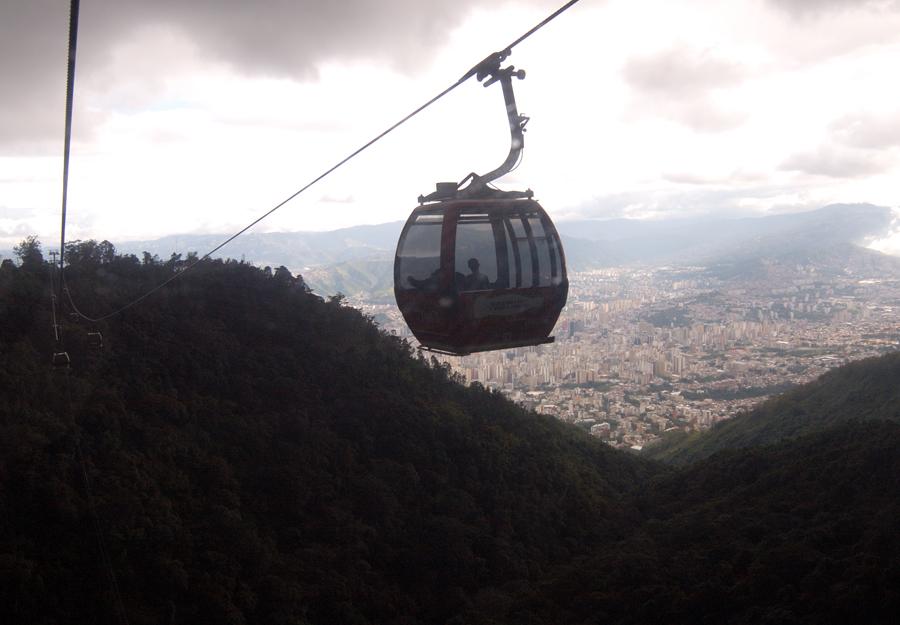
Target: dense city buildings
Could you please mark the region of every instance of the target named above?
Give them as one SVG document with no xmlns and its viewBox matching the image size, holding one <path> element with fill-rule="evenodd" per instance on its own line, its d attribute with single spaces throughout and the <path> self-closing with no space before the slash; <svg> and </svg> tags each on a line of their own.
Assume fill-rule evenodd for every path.
<svg viewBox="0 0 900 625">
<path fill-rule="evenodd" d="M 717 275 L 701 268 L 609 269 L 571 274 L 569 302 L 555 329 L 555 344 L 455 357 L 440 357 L 468 382 L 498 389 L 519 403 L 577 425 L 614 446 L 640 448 L 670 429 L 700 430 L 747 409 L 769 395 L 820 376 L 825 370 L 853 360 L 900 348 L 900 280 L 863 279 L 854 275 L 822 276 L 813 268 L 798 267 L 784 278 L 769 276 L 759 279 Z M 372 315 L 389 331 L 410 336 L 395 307 L 356 301 L 356 305 Z"/>
</svg>

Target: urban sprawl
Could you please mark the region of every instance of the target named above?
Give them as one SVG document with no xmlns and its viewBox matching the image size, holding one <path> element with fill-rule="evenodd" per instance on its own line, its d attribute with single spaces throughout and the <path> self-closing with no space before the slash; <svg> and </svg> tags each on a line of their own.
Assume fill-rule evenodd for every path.
<svg viewBox="0 0 900 625">
<path fill-rule="evenodd" d="M 553 344 L 459 357 L 439 357 L 467 382 L 497 389 L 522 405 L 580 426 L 615 447 L 639 449 L 671 430 L 700 431 L 751 407 L 770 395 L 818 377 L 827 370 L 853 360 L 900 348 L 900 280 L 864 279 L 850 275 L 824 277 L 811 267 L 799 268 L 784 279 L 744 280 L 721 279 L 699 268 L 608 269 L 570 274 L 570 296 L 554 332 L 556 339 Z M 388 330 L 413 340 L 396 307 L 350 300 Z"/>
</svg>

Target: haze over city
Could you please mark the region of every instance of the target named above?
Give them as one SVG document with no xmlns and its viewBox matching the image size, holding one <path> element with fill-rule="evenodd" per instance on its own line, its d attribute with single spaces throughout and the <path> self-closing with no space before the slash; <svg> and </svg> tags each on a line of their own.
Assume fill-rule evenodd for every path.
<svg viewBox="0 0 900 625">
<path fill-rule="evenodd" d="M 502 188 L 533 188 L 554 220 L 621 217 L 651 219 L 705 215 L 736 217 L 808 210 L 835 202 L 866 202 L 895 208 L 900 161 L 900 88 L 892 76 L 900 58 L 900 13 L 897 2 L 832 1 L 647 2 L 585 0 L 517 48 L 507 62 L 528 72 L 516 85 L 520 111 L 530 117 L 523 165 L 499 183 Z M 68 231 L 71 239 L 146 240 L 175 233 L 233 233 L 456 79 L 485 55 L 505 45 L 556 8 L 557 2 L 354 2 L 337 5 L 315 2 L 113 2 L 101 0 L 82 2 L 75 100 Z M 498 88 L 484 89 L 472 80 L 258 226 L 256 232 L 319 230 L 404 219 L 418 196 L 438 182 L 493 168 L 507 151 L 508 137 Z M 4 3 L 0 25 L 0 78 L 7 87 L 0 105 L 0 248 L 8 249 L 28 234 L 51 242 L 58 237 L 65 79 L 67 2 Z M 899 249 L 896 228 L 871 244 L 885 252 Z"/>
</svg>

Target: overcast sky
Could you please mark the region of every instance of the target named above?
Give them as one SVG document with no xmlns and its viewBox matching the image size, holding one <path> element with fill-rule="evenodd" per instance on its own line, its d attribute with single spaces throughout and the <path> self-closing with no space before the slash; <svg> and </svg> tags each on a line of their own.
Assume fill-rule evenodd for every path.
<svg viewBox="0 0 900 625">
<path fill-rule="evenodd" d="M 529 74 L 515 85 L 521 113 L 530 116 L 523 164 L 497 186 L 532 189 L 554 219 L 627 217 L 648 218 L 710 214 L 739 216 L 811 209 L 833 202 L 870 202 L 897 208 L 900 171 L 900 0 L 584 0 L 514 50 L 508 61 Z M 343 0 L 81 0 L 69 204 L 68 238 L 149 239 L 168 234 L 236 231 L 449 84 L 485 55 L 506 45 L 561 4 L 563 0 Z M 405 219 L 420 193 L 431 191 L 434 183 L 492 169 L 505 158 L 509 142 L 499 85 L 485 90 L 473 79 L 259 225 L 255 231 L 316 230 Z M 0 247 L 8 247 L 30 233 L 48 242 L 58 240 L 69 0 L 0 0 Z M 900 251 L 900 237 L 881 246 Z"/>
</svg>

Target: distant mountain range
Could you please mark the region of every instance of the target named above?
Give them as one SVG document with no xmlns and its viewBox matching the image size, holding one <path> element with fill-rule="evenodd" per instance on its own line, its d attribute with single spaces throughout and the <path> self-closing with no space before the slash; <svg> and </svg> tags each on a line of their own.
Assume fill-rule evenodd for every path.
<svg viewBox="0 0 900 625">
<path fill-rule="evenodd" d="M 318 267 L 365 259 L 392 256 L 403 222 L 391 222 L 377 225 L 364 225 L 323 232 L 252 233 L 236 238 L 215 257 L 242 259 L 259 266 L 284 266 L 294 271 L 304 271 L 311 267 Z M 219 244 L 227 236 L 222 234 L 189 235 L 175 235 L 153 240 L 124 242 L 116 245 L 118 252 L 140 255 L 145 251 L 166 260 L 174 253 L 185 254 L 190 251 L 203 253 Z"/>
<path fill-rule="evenodd" d="M 810 268 L 820 273 L 852 273 L 860 275 L 900 275 L 900 260 L 865 248 L 867 242 L 886 235 L 892 225 L 892 209 L 868 204 L 835 204 L 808 212 L 735 219 L 706 217 L 686 219 L 644 220 L 623 219 L 564 221 L 556 223 L 562 237 L 569 267 L 574 271 L 615 266 L 695 265 L 705 267 L 725 277 L 780 278 L 791 272 Z M 359 226 L 324 232 L 252 233 L 237 238 L 216 256 L 242 259 L 260 266 L 283 266 L 301 274 L 315 292 L 391 298 L 393 257 L 403 221 Z M 116 243 L 119 252 L 140 255 L 146 251 L 165 260 L 175 253 L 204 252 L 224 240 L 224 234 L 205 235 L 176 235 L 153 240 Z"/>
<path fill-rule="evenodd" d="M 900 275 L 900 260 L 863 247 L 871 240 L 885 236 L 890 230 L 893 216 L 891 209 L 867 204 L 836 204 L 809 212 L 740 219 L 703 218 L 650 221 L 624 219 L 568 221 L 556 223 L 563 240 L 569 268 L 575 271 L 616 266 L 699 265 L 724 278 L 757 279 L 788 279 L 799 272 L 822 275 L 851 273 L 863 277 Z M 352 258 L 336 264 L 323 264 L 303 273 L 309 284 L 320 293 L 366 294 L 370 298 L 391 298 L 393 245 L 368 258 Z M 401 225 L 398 221 L 393 237 L 398 237 Z"/>
<path fill-rule="evenodd" d="M 602 244 L 603 252 L 616 264 L 631 263 L 706 262 L 715 261 L 724 256 L 780 255 L 786 248 L 803 249 L 817 249 L 839 243 L 859 244 L 886 231 L 892 220 L 892 209 L 866 204 L 834 204 L 809 212 L 732 219 L 707 217 L 650 221 L 621 219 L 568 221 L 557 224 L 560 232 L 571 237 Z M 598 262 L 595 254 L 591 262 Z"/>
</svg>

